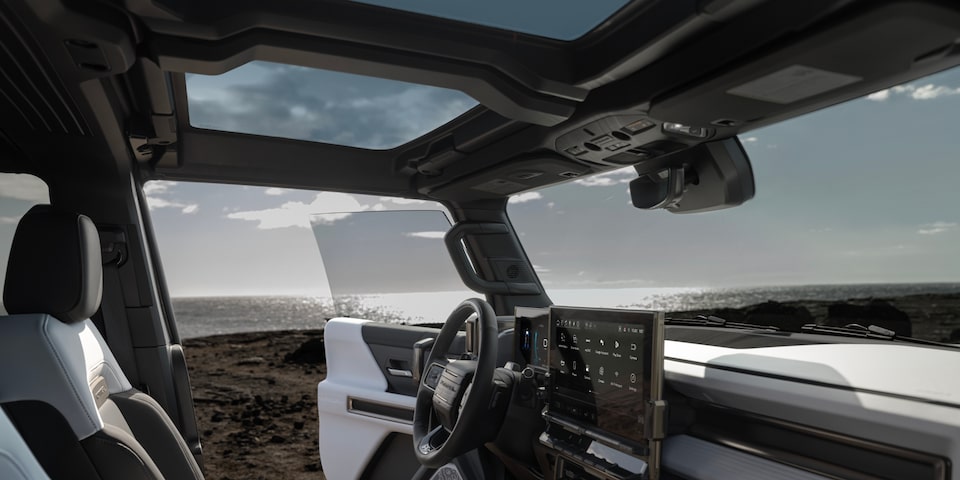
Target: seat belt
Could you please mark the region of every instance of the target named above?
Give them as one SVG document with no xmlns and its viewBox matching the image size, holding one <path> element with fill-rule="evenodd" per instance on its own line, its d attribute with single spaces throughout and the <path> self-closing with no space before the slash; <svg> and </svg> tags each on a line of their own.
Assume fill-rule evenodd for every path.
<svg viewBox="0 0 960 480">
<path fill-rule="evenodd" d="M 126 260 L 127 256 L 127 247 L 124 233 L 120 230 L 108 229 L 100 229 L 102 263 L 103 291 L 100 308 L 97 314 L 100 321 L 98 327 L 102 335 L 108 344 L 122 370 L 129 379 L 134 380 L 139 378 L 139 374 L 133 348 L 132 340 L 126 313 L 126 304 L 119 269 Z"/>
</svg>

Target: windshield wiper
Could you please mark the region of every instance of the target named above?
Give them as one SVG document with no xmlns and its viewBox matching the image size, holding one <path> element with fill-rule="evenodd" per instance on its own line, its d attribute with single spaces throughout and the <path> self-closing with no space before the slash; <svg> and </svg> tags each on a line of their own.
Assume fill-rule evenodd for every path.
<svg viewBox="0 0 960 480">
<path fill-rule="evenodd" d="M 893 341 L 900 341 L 917 344 L 955 348 L 960 348 L 958 345 L 950 344 L 906 336 L 899 335 L 894 331 L 874 325 L 865 326 L 858 324 L 851 324 L 841 327 L 829 326 L 813 324 L 808 324 L 801 327 L 801 332 L 861 338 L 874 339 Z"/>
<path fill-rule="evenodd" d="M 732 322 L 720 317 L 712 315 L 707 316 L 701 315 L 697 315 L 697 317 L 692 319 L 667 317 L 664 322 L 668 325 L 687 326 L 698 326 L 713 327 L 730 328 L 752 330 L 779 331 L 779 328 L 771 325 L 764 325 L 736 322 Z"/>
</svg>

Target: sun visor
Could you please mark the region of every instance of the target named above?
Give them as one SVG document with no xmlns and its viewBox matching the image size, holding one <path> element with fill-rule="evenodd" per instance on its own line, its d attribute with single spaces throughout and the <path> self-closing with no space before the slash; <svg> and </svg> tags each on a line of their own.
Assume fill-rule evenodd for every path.
<svg viewBox="0 0 960 480">
<path fill-rule="evenodd" d="M 702 127 L 753 127 L 770 123 L 880 90 L 914 78 L 941 70 L 960 62 L 960 48 L 956 42 L 960 35 L 960 11 L 946 6 L 919 2 L 899 2 L 879 7 L 869 13 L 837 22 L 799 41 L 791 40 L 787 47 L 770 51 L 764 55 L 685 91 L 679 91 L 653 102 L 649 115 L 660 120 Z"/>
</svg>

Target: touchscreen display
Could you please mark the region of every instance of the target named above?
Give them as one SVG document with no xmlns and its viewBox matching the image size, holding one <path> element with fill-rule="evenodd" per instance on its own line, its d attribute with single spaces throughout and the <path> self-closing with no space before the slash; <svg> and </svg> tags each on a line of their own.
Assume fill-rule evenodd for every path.
<svg viewBox="0 0 960 480">
<path fill-rule="evenodd" d="M 515 328 L 514 332 L 517 352 L 525 365 L 548 369 L 549 341 L 550 337 L 549 308 L 515 307 Z"/>
<path fill-rule="evenodd" d="M 553 344 L 550 354 L 551 390 L 550 411 L 611 434 L 638 442 L 644 442 L 646 407 L 649 401 L 659 399 L 661 376 L 657 372 L 662 366 L 662 313 L 648 311 L 584 309 L 553 307 L 550 316 Z"/>
</svg>

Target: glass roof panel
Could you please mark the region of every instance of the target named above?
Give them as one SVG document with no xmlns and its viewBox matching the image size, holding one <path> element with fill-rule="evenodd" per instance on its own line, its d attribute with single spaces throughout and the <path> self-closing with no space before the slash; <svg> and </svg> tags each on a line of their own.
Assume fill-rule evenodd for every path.
<svg viewBox="0 0 960 480">
<path fill-rule="evenodd" d="M 628 3 L 630 0 L 460 0 L 354 0 L 363 3 L 482 25 L 565 41 L 575 40 L 592 30 Z"/>
<path fill-rule="evenodd" d="M 391 149 L 413 140 L 449 122 L 477 105 L 475 100 L 459 91 L 404 82 L 303 67 L 265 62 L 252 62 L 220 75 L 186 74 L 186 81 L 190 123 L 193 127 L 233 132 L 312 141 L 370 149 Z"/>
</svg>

